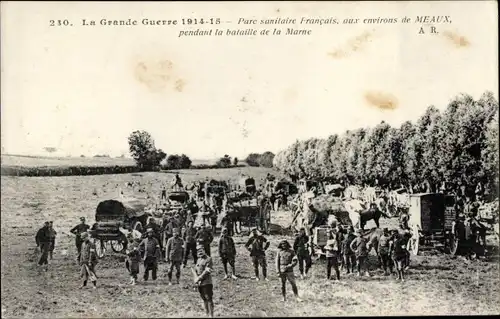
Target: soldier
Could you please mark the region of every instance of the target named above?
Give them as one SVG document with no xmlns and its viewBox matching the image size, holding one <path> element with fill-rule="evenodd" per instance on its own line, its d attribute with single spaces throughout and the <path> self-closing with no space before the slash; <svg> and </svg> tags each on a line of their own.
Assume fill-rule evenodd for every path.
<svg viewBox="0 0 500 319">
<path fill-rule="evenodd" d="M 39 229 L 37 233 L 35 238 L 37 247 L 38 248 L 40 249 L 41 255 L 38 264 L 40 266 L 45 266 L 43 270 L 47 271 L 48 259 L 51 241 L 50 235 L 49 222 L 45 222 L 43 227 Z"/>
<path fill-rule="evenodd" d="M 140 268 L 141 255 L 138 246 L 140 243 L 140 239 L 133 239 L 132 241 L 132 245 L 130 245 L 130 250 L 127 250 L 127 254 L 126 267 L 129 272 L 130 276 L 130 283 L 131 285 L 135 285 L 137 281 Z"/>
<path fill-rule="evenodd" d="M 167 263 L 170 263 L 170 267 L 168 273 L 169 285 L 171 285 L 172 274 L 174 266 L 176 269 L 176 283 L 179 284 L 179 280 L 181 275 L 181 267 L 184 255 L 184 240 L 180 236 L 180 232 L 178 228 L 175 228 L 173 232 L 174 235 L 167 241 L 166 248 L 166 253 Z"/>
<path fill-rule="evenodd" d="M 55 241 L 57 234 L 57 233 L 53 227 L 53 221 L 49 221 L 49 229 L 50 241 L 49 252 L 50 260 L 54 259 L 53 258 L 53 254 L 55 247 Z"/>
<path fill-rule="evenodd" d="M 255 280 L 259 281 L 259 264 L 262 269 L 264 280 L 269 281 L 267 277 L 267 272 L 266 251 L 270 244 L 264 236 L 258 232 L 257 228 L 253 228 L 252 233 L 250 237 L 245 246 L 250 253 L 252 259 L 252 263 L 254 267 L 255 276 Z"/>
<path fill-rule="evenodd" d="M 95 273 L 95 267 L 98 262 L 95 245 L 90 239 L 90 233 L 84 232 L 79 235 L 82 241 L 81 252 L 79 256 L 79 261 L 81 268 L 80 276 L 83 278 L 82 286 L 81 284 L 80 289 L 85 288 L 89 279 L 93 284 L 93 289 L 96 289 L 96 285 L 97 277 Z"/>
<path fill-rule="evenodd" d="M 230 215 L 226 212 L 224 216 L 221 220 L 221 226 L 222 228 L 226 228 L 228 230 L 228 234 L 229 236 L 233 236 L 234 234 L 234 224 L 232 220 Z"/>
<path fill-rule="evenodd" d="M 278 246 L 278 251 L 276 257 L 276 270 L 281 280 L 281 288 L 283 299 L 283 301 L 286 301 L 286 281 L 288 280 L 292 286 L 292 290 L 295 296 L 297 301 L 301 301 L 298 294 L 298 289 L 296 284 L 294 275 L 293 268 L 297 265 L 298 259 L 290 245 L 287 240 L 282 240 Z"/>
<path fill-rule="evenodd" d="M 370 276 L 365 264 L 368 254 L 368 243 L 367 239 L 362 236 L 362 230 L 358 228 L 357 233 L 357 237 L 351 242 L 350 246 L 351 250 L 355 253 L 357 265 L 357 275 L 360 276 L 364 269 L 366 276 Z"/>
<path fill-rule="evenodd" d="M 212 258 L 206 254 L 204 246 L 200 242 L 197 246 L 197 250 L 198 258 L 195 269 L 195 276 L 194 281 L 198 288 L 201 297 L 204 303 L 206 314 L 213 318 L 214 305 L 213 302 L 213 286 L 212 279 L 213 265 Z"/>
<path fill-rule="evenodd" d="M 192 221 L 188 221 L 187 226 L 184 232 L 183 237 L 186 247 L 184 253 L 184 258 L 183 267 L 185 267 L 186 266 L 189 254 L 192 254 L 194 264 L 196 264 L 197 260 L 196 245 L 196 240 L 195 236 L 197 231 L 193 226 L 194 222 Z"/>
<path fill-rule="evenodd" d="M 298 259 L 299 269 L 302 280 L 306 277 L 309 270 L 311 266 L 312 262 L 309 249 L 309 237 L 306 235 L 305 228 L 302 227 L 299 232 L 295 239 L 293 247 Z M 304 264 L 305 266 L 305 272 L 304 269 Z"/>
<path fill-rule="evenodd" d="M 350 248 L 350 246 L 353 241 L 356 237 L 354 234 L 354 229 L 351 225 L 347 231 L 347 235 L 344 238 L 342 242 L 342 247 L 341 249 L 344 261 L 344 265 L 346 269 L 346 273 L 348 274 L 352 272 L 353 274 L 356 263 L 356 259 L 354 251 Z"/>
<path fill-rule="evenodd" d="M 224 279 L 228 279 L 228 273 L 227 264 L 229 263 L 231 267 L 232 273 L 231 278 L 236 280 L 237 278 L 235 274 L 235 260 L 236 252 L 235 245 L 233 239 L 229 234 L 227 228 L 223 228 L 221 236 L 218 243 L 219 255 L 221 258 L 223 264 L 225 275 Z"/>
<path fill-rule="evenodd" d="M 392 237 L 389 233 L 388 228 L 384 228 L 383 233 L 379 240 L 378 245 L 378 249 L 379 257 L 382 263 L 383 270 L 385 275 L 388 275 L 387 269 L 388 267 L 391 274 L 393 271 L 393 264 L 391 261 L 391 256 L 389 252 L 390 240 L 391 242 Z"/>
<path fill-rule="evenodd" d="M 397 229 L 393 233 L 393 237 L 390 243 L 389 252 L 391 256 L 394 263 L 399 280 L 404 281 L 404 272 L 405 268 L 404 265 L 406 261 L 407 257 L 406 244 L 404 237 L 398 234 Z"/>
<path fill-rule="evenodd" d="M 77 249 L 78 255 L 77 260 L 79 260 L 80 256 L 82 241 L 80 237 L 80 234 L 88 231 L 90 227 L 86 222 L 85 217 L 81 217 L 80 220 L 80 224 L 77 225 L 70 230 L 71 233 L 75 235 L 75 244 Z"/>
<path fill-rule="evenodd" d="M 210 224 L 211 222 L 212 233 L 215 234 L 217 225 L 218 213 L 216 211 L 212 211 L 210 215 Z"/>
<path fill-rule="evenodd" d="M 197 242 L 201 242 L 208 256 L 211 256 L 210 244 L 211 244 L 214 238 L 212 232 L 209 225 L 204 227 L 202 226 L 195 236 Z"/>
<path fill-rule="evenodd" d="M 336 229 L 332 229 L 329 233 L 329 238 L 326 243 L 325 247 L 327 262 L 327 278 L 328 280 L 332 279 L 331 274 L 331 268 L 333 267 L 335 271 L 337 280 L 340 280 L 340 273 L 338 261 L 339 259 L 340 245 L 339 234 Z"/>
<path fill-rule="evenodd" d="M 144 265 L 145 268 L 144 273 L 144 278 L 143 276 L 144 281 L 147 281 L 149 276 L 149 272 L 152 271 L 152 279 L 156 280 L 157 277 L 158 261 L 161 257 L 161 251 L 160 246 L 157 240 L 153 235 L 153 229 L 149 228 L 147 231 L 147 238 L 143 239 L 139 246 L 139 250 L 140 250 L 143 257 Z"/>
<path fill-rule="evenodd" d="M 160 200 L 162 200 L 166 199 L 166 187 L 164 183 L 162 183 L 161 189 L 161 193 Z"/>
</svg>

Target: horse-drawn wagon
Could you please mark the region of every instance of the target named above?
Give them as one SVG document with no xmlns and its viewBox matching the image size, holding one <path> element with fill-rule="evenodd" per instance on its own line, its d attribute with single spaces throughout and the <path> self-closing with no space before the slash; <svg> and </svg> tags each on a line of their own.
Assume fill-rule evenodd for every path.
<svg viewBox="0 0 500 319">
<path fill-rule="evenodd" d="M 436 193 L 422 193 L 420 194 L 410 194 L 410 200 L 409 217 L 408 226 L 412 235 L 408 243 L 408 249 L 413 255 L 417 255 L 422 248 L 428 248 L 432 247 L 439 248 L 444 248 L 454 255 L 457 251 L 459 240 L 452 232 L 453 225 L 457 218 L 457 212 L 455 208 L 453 196 Z"/>
<path fill-rule="evenodd" d="M 249 192 L 245 191 L 241 193 L 237 192 L 232 192 L 227 194 L 226 214 L 229 216 L 232 221 L 249 227 L 255 227 L 267 234 L 270 221 L 272 208 L 269 199 L 261 194 L 257 194 L 257 192 Z M 255 189 L 255 182 L 253 178 L 248 178 L 245 184 L 246 186 L 245 190 L 251 190 Z M 253 182 L 253 186 L 249 185 Z"/>
<path fill-rule="evenodd" d="M 96 249 L 98 257 L 101 258 L 105 255 L 106 245 L 108 242 L 114 252 L 123 252 L 126 248 L 128 242 L 124 233 L 120 230 L 121 228 L 128 229 L 142 233 L 144 232 L 144 227 L 148 222 L 152 215 L 146 212 L 146 203 L 138 199 L 129 198 L 131 199 L 106 200 L 99 203 L 96 209 L 95 218 L 95 223 L 92 228 L 96 241 Z"/>
</svg>

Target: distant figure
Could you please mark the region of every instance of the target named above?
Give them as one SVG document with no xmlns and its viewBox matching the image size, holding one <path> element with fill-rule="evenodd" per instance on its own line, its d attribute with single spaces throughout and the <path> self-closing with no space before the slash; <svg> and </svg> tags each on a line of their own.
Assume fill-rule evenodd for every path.
<svg viewBox="0 0 500 319">
<path fill-rule="evenodd" d="M 178 173 L 176 173 L 175 176 L 174 182 L 172 187 L 173 189 L 177 189 L 179 190 L 183 188 L 183 187 L 182 183 L 181 178 L 180 178 Z"/>
<path fill-rule="evenodd" d="M 327 278 L 328 280 L 332 279 L 331 272 L 332 267 L 333 267 L 336 275 L 335 279 L 340 280 L 339 259 L 340 246 L 340 242 L 339 233 L 335 230 L 329 231 L 329 238 L 325 246 L 326 255 L 327 263 Z"/>
<path fill-rule="evenodd" d="M 50 248 L 51 240 L 50 235 L 49 222 L 45 222 L 43 227 L 39 229 L 37 233 L 35 238 L 37 247 L 40 250 L 41 254 L 38 264 L 40 266 L 45 266 L 44 270 L 47 271 L 48 263 L 48 256 Z"/>
<path fill-rule="evenodd" d="M 54 259 L 53 258 L 53 252 L 55 248 L 55 241 L 57 234 L 57 233 L 53 227 L 53 221 L 49 221 L 49 225 L 50 243 L 49 252 L 50 260 Z"/>
<path fill-rule="evenodd" d="M 161 194 L 160 199 L 163 200 L 167 198 L 166 193 L 166 188 L 165 184 L 162 184 L 161 189 Z"/>
<path fill-rule="evenodd" d="M 94 243 L 90 241 L 90 236 L 88 232 L 80 233 L 80 237 L 82 241 L 81 252 L 79 256 L 79 263 L 81 267 L 80 275 L 83 279 L 83 283 L 80 287 L 80 289 L 84 288 L 89 280 L 93 283 L 93 289 L 96 289 L 96 285 L 97 277 L 95 273 L 95 267 L 98 261 L 97 259 L 96 248 Z"/>
<path fill-rule="evenodd" d="M 80 224 L 77 225 L 70 230 L 71 233 L 75 235 L 75 244 L 77 249 L 78 255 L 77 260 L 81 259 L 80 258 L 81 248 L 83 240 L 81 238 L 81 234 L 88 231 L 90 227 L 86 222 L 85 217 L 81 217 L 80 220 Z"/>
</svg>

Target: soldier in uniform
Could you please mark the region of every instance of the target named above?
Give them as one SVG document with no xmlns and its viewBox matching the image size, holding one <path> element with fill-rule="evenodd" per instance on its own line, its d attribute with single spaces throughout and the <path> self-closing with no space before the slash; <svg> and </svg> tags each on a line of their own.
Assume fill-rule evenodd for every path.
<svg viewBox="0 0 500 319">
<path fill-rule="evenodd" d="M 302 227 L 299 232 L 295 239 L 293 247 L 298 259 L 299 269 L 302 280 L 306 277 L 312 263 L 311 257 L 309 249 L 309 236 L 306 235 L 305 228 Z"/>
<path fill-rule="evenodd" d="M 393 264 L 391 261 L 391 256 L 389 252 L 390 243 L 392 238 L 392 237 L 389 233 L 388 228 L 384 228 L 383 233 L 379 240 L 378 245 L 378 250 L 379 256 L 385 275 L 388 275 L 387 269 L 389 269 L 390 273 L 394 272 L 393 271 Z"/>
<path fill-rule="evenodd" d="M 81 284 L 80 289 L 84 288 L 87 284 L 88 280 L 92 281 L 93 289 L 96 289 L 96 285 L 97 277 L 95 273 L 95 267 L 98 262 L 95 245 L 90 239 L 90 232 L 84 232 L 79 235 L 82 241 L 81 252 L 79 256 L 79 261 L 81 268 L 81 276 L 83 279 L 82 286 Z"/>
<path fill-rule="evenodd" d="M 83 240 L 80 238 L 80 234 L 88 231 L 90 227 L 86 222 L 85 217 L 81 217 L 80 220 L 80 224 L 77 225 L 70 230 L 71 233 L 75 235 L 75 244 L 77 249 L 78 255 L 77 260 L 79 260 L 80 256 L 81 248 Z"/>
<path fill-rule="evenodd" d="M 197 246 L 197 250 L 198 258 L 195 269 L 195 276 L 194 281 L 197 286 L 200 295 L 204 303 L 205 308 L 207 316 L 213 317 L 214 306 L 213 299 L 213 286 L 212 279 L 213 265 L 212 258 L 206 254 L 205 248 L 201 242 Z"/>
<path fill-rule="evenodd" d="M 40 249 L 41 255 L 38 264 L 40 266 L 45 266 L 45 271 L 47 271 L 48 259 L 51 241 L 50 235 L 49 222 L 45 222 L 43 227 L 39 229 L 37 233 L 35 238 L 37 247 L 38 248 Z"/>
<path fill-rule="evenodd" d="M 175 228 L 173 232 L 174 235 L 167 241 L 166 248 L 166 253 L 167 263 L 170 263 L 170 265 L 168 273 L 169 285 L 171 285 L 172 273 L 175 266 L 176 269 L 176 283 L 179 284 L 179 280 L 181 275 L 181 267 L 184 255 L 184 240 L 180 236 L 180 232 L 178 228 Z"/>
<path fill-rule="evenodd" d="M 139 246 L 140 251 L 143 256 L 144 266 L 145 270 L 144 271 L 144 278 L 143 276 L 144 282 L 148 280 L 150 270 L 152 273 L 152 279 L 156 280 L 157 277 L 158 261 L 161 257 L 161 251 L 159 243 L 157 239 L 152 235 L 154 234 L 153 229 L 149 228 L 147 231 L 147 238 L 143 239 Z"/>
<path fill-rule="evenodd" d="M 267 277 L 267 270 L 266 251 L 269 247 L 270 244 L 264 236 L 258 232 L 257 228 L 253 228 L 252 233 L 250 237 L 245 246 L 245 248 L 249 251 L 251 256 L 255 274 L 255 278 L 258 282 L 259 278 L 259 265 L 262 269 L 262 273 L 265 281 L 269 281 Z"/>
<path fill-rule="evenodd" d="M 286 240 L 282 240 L 279 244 L 275 262 L 276 266 L 276 270 L 281 280 L 281 289 L 283 301 L 286 301 L 286 283 L 287 279 L 290 282 L 292 289 L 297 301 L 301 301 L 298 294 L 298 290 L 295 279 L 293 268 L 297 265 L 298 259 L 294 251 Z"/>
</svg>

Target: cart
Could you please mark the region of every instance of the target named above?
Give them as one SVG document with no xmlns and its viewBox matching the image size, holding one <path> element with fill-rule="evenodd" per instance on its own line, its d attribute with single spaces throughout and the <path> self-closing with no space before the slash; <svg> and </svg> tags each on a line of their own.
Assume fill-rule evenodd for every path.
<svg viewBox="0 0 500 319">
<path fill-rule="evenodd" d="M 93 233 L 96 240 L 96 253 L 99 258 L 104 257 L 106 250 L 106 245 L 109 243 L 113 251 L 120 253 L 125 252 L 128 241 L 126 237 L 120 230 L 120 228 L 130 228 L 141 233 L 144 233 L 144 227 L 147 223 L 151 215 L 145 211 L 146 203 L 140 200 L 132 198 L 126 199 L 121 198 L 117 200 L 112 199 L 103 201 L 98 204 L 95 215 L 95 223 L 92 228 Z"/>
<path fill-rule="evenodd" d="M 443 248 L 452 254 L 456 253 L 459 240 L 452 233 L 453 224 L 458 216 L 454 206 L 454 197 L 450 195 L 446 195 L 438 193 L 423 193 L 419 194 L 410 194 L 409 220 L 408 225 L 411 235 L 412 235 L 408 242 L 408 250 L 414 255 L 418 255 L 419 251 L 431 248 Z"/>
</svg>

